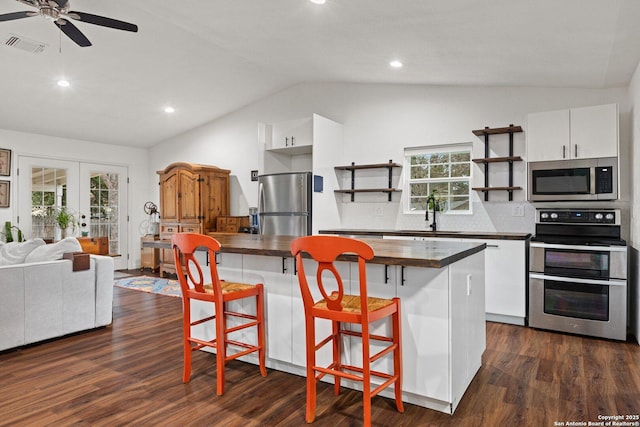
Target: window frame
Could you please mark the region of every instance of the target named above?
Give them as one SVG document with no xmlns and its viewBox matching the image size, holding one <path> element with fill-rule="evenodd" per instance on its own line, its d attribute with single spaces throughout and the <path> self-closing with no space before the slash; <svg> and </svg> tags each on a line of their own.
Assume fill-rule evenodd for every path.
<svg viewBox="0 0 640 427">
<path fill-rule="evenodd" d="M 416 147 L 405 147 L 404 152 L 403 167 L 404 173 L 403 188 L 403 192 L 406 196 L 403 205 L 403 210 L 405 214 L 417 214 L 424 215 L 426 210 L 411 210 L 411 185 L 418 183 L 430 183 L 460 181 L 467 181 L 468 185 L 468 200 L 469 208 L 466 210 L 446 210 L 440 213 L 450 215 L 472 215 L 472 199 L 473 161 L 473 142 L 463 142 L 461 143 L 441 144 L 437 145 Z M 427 178 L 411 179 L 411 157 L 416 155 L 440 153 L 448 153 L 469 152 L 469 176 L 457 178 Z"/>
</svg>

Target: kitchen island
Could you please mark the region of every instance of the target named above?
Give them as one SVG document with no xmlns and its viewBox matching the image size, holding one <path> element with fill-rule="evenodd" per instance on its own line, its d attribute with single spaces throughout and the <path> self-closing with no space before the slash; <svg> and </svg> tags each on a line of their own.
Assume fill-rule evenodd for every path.
<svg viewBox="0 0 640 427">
<path fill-rule="evenodd" d="M 485 349 L 484 278 L 484 243 L 382 240 L 364 238 L 376 252 L 366 269 L 369 295 L 386 298 L 400 297 L 402 306 L 403 376 L 403 401 L 452 414 L 481 364 L 481 356 Z M 305 375 L 304 313 L 294 260 L 288 248 L 294 237 L 239 234 L 234 236 L 215 236 L 222 246 L 216 257 L 220 277 L 227 280 L 264 284 L 267 321 L 267 367 L 299 375 Z M 348 289 L 357 285 L 357 266 L 353 257 L 345 256 L 336 264 Z M 350 338 L 342 344 L 351 364 L 360 364 L 360 341 Z M 212 311 L 211 306 L 199 304 L 194 306 L 192 316 L 203 316 Z M 318 363 L 328 363 L 331 357 L 329 345 L 318 354 Z M 149 241 L 144 245 L 169 250 L 169 241 Z M 213 339 L 214 330 L 194 329 L 201 338 Z M 372 333 L 387 331 L 390 325 L 384 322 L 374 325 Z M 391 359 L 382 359 L 376 367 L 380 370 L 390 369 Z M 234 309 L 253 311 L 250 302 L 244 301 Z M 316 325 L 320 333 L 329 332 L 329 322 Z M 305 260 L 305 271 L 314 274 L 312 260 Z M 250 354 L 241 360 L 257 364 L 257 358 Z M 358 388 L 359 384 L 342 381 L 348 387 Z M 380 394 L 392 398 L 392 389 Z M 207 262 L 203 251 L 201 260 Z"/>
</svg>

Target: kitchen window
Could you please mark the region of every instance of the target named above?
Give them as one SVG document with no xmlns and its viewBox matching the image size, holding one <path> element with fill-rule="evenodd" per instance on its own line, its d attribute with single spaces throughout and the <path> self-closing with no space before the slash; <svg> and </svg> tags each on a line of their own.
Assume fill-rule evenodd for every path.
<svg viewBox="0 0 640 427">
<path fill-rule="evenodd" d="M 471 143 L 465 143 L 405 149 L 405 161 L 404 170 L 407 175 L 404 192 L 408 195 L 406 207 L 407 212 L 412 213 L 426 212 L 428 196 L 433 192 L 441 204 L 441 210 L 454 213 L 470 213 L 471 152 L 472 148 Z"/>
</svg>

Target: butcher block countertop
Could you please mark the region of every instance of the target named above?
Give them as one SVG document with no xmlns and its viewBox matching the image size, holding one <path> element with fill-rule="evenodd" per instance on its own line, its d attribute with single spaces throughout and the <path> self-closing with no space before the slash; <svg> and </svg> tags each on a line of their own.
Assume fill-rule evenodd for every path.
<svg viewBox="0 0 640 427">
<path fill-rule="evenodd" d="M 486 245 L 482 243 L 387 240 L 361 238 L 373 247 L 375 254 L 373 260 L 368 262 L 379 264 L 434 268 L 441 268 L 485 249 Z M 291 257 L 290 246 L 295 237 L 289 236 L 263 236 L 252 234 L 236 234 L 234 235 L 218 235 L 214 236 L 221 244 L 220 253 L 230 253 L 287 257 Z M 144 247 L 171 248 L 170 241 L 166 240 L 142 242 Z M 356 261 L 355 256 L 342 256 L 340 260 L 351 261 Z"/>
<path fill-rule="evenodd" d="M 378 237 L 389 236 L 404 236 L 427 237 L 449 238 L 495 240 L 527 240 L 531 237 L 531 233 L 495 232 L 481 232 L 459 231 L 438 231 L 434 232 L 429 230 L 405 230 L 383 229 L 328 229 L 326 230 L 319 230 L 319 234 L 326 234 L 347 235 L 356 237 L 359 236 L 374 236 Z"/>
</svg>

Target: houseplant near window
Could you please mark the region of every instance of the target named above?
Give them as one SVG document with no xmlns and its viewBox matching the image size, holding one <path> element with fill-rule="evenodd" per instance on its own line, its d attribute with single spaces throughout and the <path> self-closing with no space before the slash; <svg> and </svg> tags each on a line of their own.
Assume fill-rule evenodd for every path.
<svg viewBox="0 0 640 427">
<path fill-rule="evenodd" d="M 57 224 L 61 231 L 61 239 L 65 238 L 68 230 L 71 229 L 71 232 L 74 233 L 78 225 L 78 221 L 75 216 L 70 210 L 63 206 L 58 208 L 55 215 L 55 219 Z"/>
</svg>

